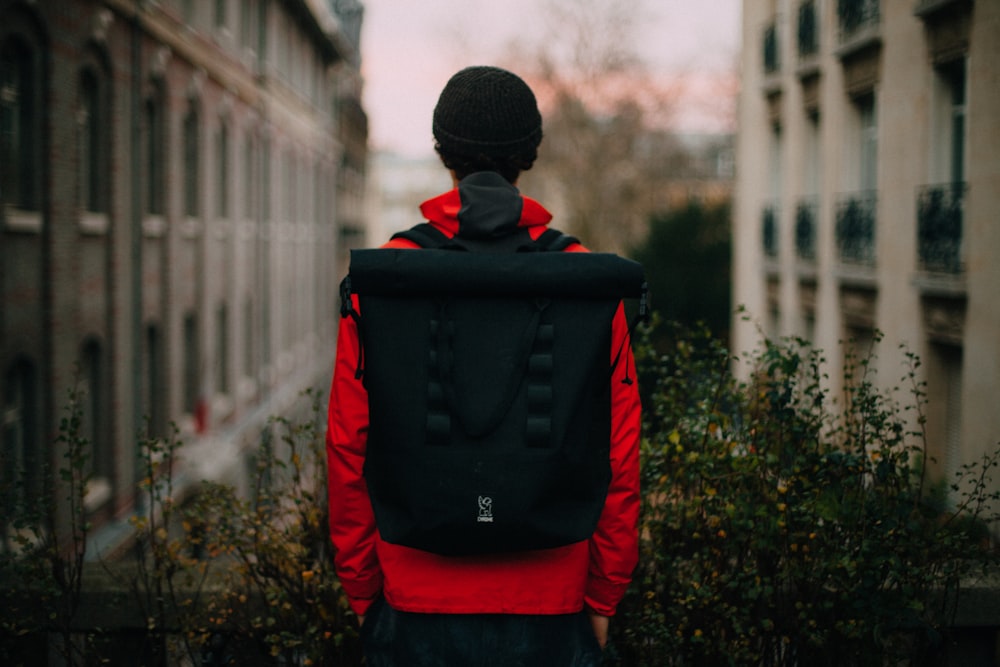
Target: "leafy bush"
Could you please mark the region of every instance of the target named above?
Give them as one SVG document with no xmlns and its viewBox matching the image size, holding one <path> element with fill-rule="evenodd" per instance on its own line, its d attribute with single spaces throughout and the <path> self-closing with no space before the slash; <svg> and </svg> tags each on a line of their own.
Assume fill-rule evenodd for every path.
<svg viewBox="0 0 1000 667">
<path fill-rule="evenodd" d="M 54 638 L 54 652 L 69 664 L 77 664 L 88 651 L 89 637 L 78 638 L 73 633 L 73 623 L 80 603 L 86 549 L 90 527 L 85 508 L 87 486 L 91 476 L 90 443 L 83 434 L 83 395 L 71 388 L 54 443 L 60 462 L 56 468 L 44 464 L 39 480 L 29 480 L 25 471 L 5 460 L 6 448 L 0 454 L 0 470 L 4 473 L 0 491 L 3 502 L 0 514 L 0 661 L 14 665 L 21 661 L 20 648 L 8 640 L 23 637 L 43 626 Z"/>
<path fill-rule="evenodd" d="M 754 370 L 746 381 L 732 375 L 733 357 L 706 331 L 688 331 L 672 324 L 659 331 L 656 340 L 669 342 L 668 354 L 659 354 L 647 341 L 635 347 L 644 404 L 643 489 L 640 566 L 615 623 L 606 663 L 633 666 L 751 665 L 755 666 L 937 664 L 949 644 L 948 629 L 964 584 L 993 570 L 998 561 L 988 529 L 999 501 L 990 477 L 1000 454 L 965 467 L 949 485 L 927 480 L 923 409 L 927 394 L 918 378 L 919 360 L 906 354 L 905 393 L 880 391 L 871 379 L 871 359 L 847 357 L 843 396 L 829 396 L 822 355 L 802 341 L 767 342 L 748 363 Z M 143 617 L 145 634 L 134 664 L 360 665 L 358 634 L 332 566 L 326 515 L 324 412 L 319 393 L 310 392 L 309 414 L 271 420 L 258 449 L 248 494 L 218 483 L 203 483 L 191 500 L 175 497 L 173 474 L 183 447 L 178 440 L 141 442 L 145 472 L 139 488 L 145 512 L 133 520 L 135 569 L 105 563 L 125 584 Z M 121 641 L 112 628 L 88 630 L 76 617 L 87 573 L 83 560 L 89 528 L 84 510 L 89 444 L 80 435 L 79 397 L 73 395 L 57 441 L 65 460 L 49 485 L 64 502 L 31 503 L 15 488 L 4 528 L 14 539 L 0 554 L 0 641 L 40 637 L 43 645 L 19 643 L 21 653 L 0 652 L 12 664 L 33 664 L 27 649 L 47 650 L 44 633 L 52 633 L 67 664 L 97 664 Z"/>
<path fill-rule="evenodd" d="M 143 447 L 147 475 L 140 485 L 152 510 L 146 517 L 133 519 L 140 564 L 134 585 L 154 639 L 154 655 L 212 665 L 353 665 L 359 663 L 359 650 L 346 602 L 333 571 L 327 525 L 324 413 L 320 394 L 308 390 L 309 412 L 300 419 L 271 417 L 257 449 L 249 493 L 241 494 L 234 486 L 202 481 L 193 498 L 182 506 L 174 505 L 173 466 L 180 444 L 149 441 Z"/>
<path fill-rule="evenodd" d="M 924 389 L 917 379 L 918 359 L 908 354 L 909 405 L 900 406 L 892 393 L 878 391 L 870 377 L 871 359 L 847 358 L 845 395 L 837 402 L 827 393 L 822 355 L 802 341 L 768 342 L 752 361 L 751 379 L 741 382 L 729 372 L 734 361 L 726 350 L 706 333 L 667 328 L 672 350 L 661 357 L 648 344 L 637 349 L 645 413 L 642 475 L 644 495 L 640 568 L 614 628 L 612 663 L 630 665 L 885 665 L 891 657 L 928 665 L 945 650 L 947 627 L 963 582 L 997 564 L 986 527 L 996 506 L 989 475 L 997 464 L 997 454 L 963 469 L 954 486 L 958 505 L 942 512 L 942 493 L 925 479 L 926 442 L 923 436 Z"/>
<path fill-rule="evenodd" d="M 303 419 L 272 418 L 269 432 L 279 438 L 265 437 L 258 450 L 250 497 L 242 498 L 230 487 L 207 483 L 185 524 L 189 543 L 196 544 L 212 558 L 229 557 L 226 584 L 208 605 L 206 622 L 194 632 L 203 651 L 217 664 L 360 665 L 359 645 L 346 600 L 334 572 L 328 529 L 324 407 L 318 392 L 306 392 L 311 401 L 311 413 Z"/>
</svg>

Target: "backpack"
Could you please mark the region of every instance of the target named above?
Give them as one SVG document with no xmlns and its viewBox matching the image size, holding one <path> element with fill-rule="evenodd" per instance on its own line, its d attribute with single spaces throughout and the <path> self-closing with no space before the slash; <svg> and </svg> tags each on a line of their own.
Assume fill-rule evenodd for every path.
<svg viewBox="0 0 1000 667">
<path fill-rule="evenodd" d="M 427 224 L 403 233 L 426 249 L 351 250 L 350 272 L 341 285 L 342 316 L 356 319 L 360 338 L 358 373 L 368 391 L 369 427 L 364 473 L 379 533 L 385 541 L 445 555 L 468 555 L 552 548 L 588 539 L 594 531 L 605 502 L 610 476 L 610 376 L 628 341 L 615 341 L 619 354 L 612 360 L 611 323 L 623 297 L 641 297 L 638 318 L 646 315 L 645 283 L 640 265 L 612 254 L 547 252 L 576 241 L 556 231 L 511 253 L 466 252 Z M 360 308 L 354 310 L 350 296 L 357 295 Z"/>
</svg>

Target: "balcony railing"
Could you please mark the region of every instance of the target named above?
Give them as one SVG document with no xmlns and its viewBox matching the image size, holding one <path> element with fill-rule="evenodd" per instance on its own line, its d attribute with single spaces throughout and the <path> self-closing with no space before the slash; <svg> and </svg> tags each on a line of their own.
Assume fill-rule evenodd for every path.
<svg viewBox="0 0 1000 667">
<path fill-rule="evenodd" d="M 818 203 L 813 199 L 799 201 L 796 210 L 795 237 L 796 253 L 800 259 L 811 261 L 815 260 L 816 256 L 817 222 Z"/>
<path fill-rule="evenodd" d="M 777 209 L 773 206 L 766 206 L 762 212 L 762 225 L 761 229 L 762 239 L 762 245 L 765 256 L 770 259 L 776 259 L 778 255 Z"/>
<path fill-rule="evenodd" d="M 846 41 L 863 29 L 869 27 L 877 25 L 880 21 L 880 0 L 837 0 L 837 13 L 840 30 L 841 42 Z"/>
<path fill-rule="evenodd" d="M 763 56 L 764 70 L 765 74 L 769 75 L 777 73 L 780 67 L 780 58 L 776 24 L 772 23 L 765 28 L 763 38 Z"/>
<path fill-rule="evenodd" d="M 856 264 L 866 266 L 873 266 L 875 262 L 875 236 L 877 195 L 873 192 L 849 194 L 838 203 L 836 213 L 836 236 L 840 259 L 844 264 Z"/>
<path fill-rule="evenodd" d="M 918 195 L 918 245 L 919 263 L 921 270 L 932 272 L 953 273 L 962 273 L 964 266 L 963 249 L 963 212 L 966 189 L 965 183 L 928 186 L 921 189 Z"/>
<path fill-rule="evenodd" d="M 807 0 L 799 6 L 798 15 L 797 42 L 799 59 L 807 58 L 817 54 L 819 46 L 819 35 L 817 13 L 815 0 Z"/>
</svg>

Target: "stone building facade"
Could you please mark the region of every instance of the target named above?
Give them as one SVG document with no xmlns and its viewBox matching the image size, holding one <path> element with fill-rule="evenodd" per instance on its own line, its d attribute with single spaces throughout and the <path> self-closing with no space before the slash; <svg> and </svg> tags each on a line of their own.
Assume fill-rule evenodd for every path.
<svg viewBox="0 0 1000 667">
<path fill-rule="evenodd" d="M 751 350 L 760 336 L 802 336 L 823 349 L 829 361 L 833 397 L 844 385 L 838 373 L 847 350 L 864 357 L 879 331 L 884 336 L 873 371 L 882 387 L 893 387 L 905 374 L 903 345 L 922 359 L 919 379 L 928 381 L 927 430 L 937 473 L 948 474 L 996 447 L 1000 435 L 1000 225 L 1000 5 L 992 0 L 746 0 L 743 4 L 743 71 L 736 156 L 737 180 L 734 214 L 734 303 L 745 305 L 751 319 L 734 318 L 735 350 Z"/>
<path fill-rule="evenodd" d="M 359 31 L 362 5 L 344 0 L 100 0 L 0 0 L 0 406 L 2 410 L 2 481 L 7 502 L 44 493 L 44 466 L 58 466 L 57 424 L 74 394 L 81 408 L 83 434 L 93 445 L 86 507 L 95 524 L 110 529 L 134 508 L 138 438 L 170 436 L 174 424 L 187 446 L 188 475 L 238 483 L 269 416 L 284 413 L 306 387 L 326 386 L 332 362 L 337 311 L 338 249 L 344 217 L 363 215 L 368 123 L 360 101 Z M 25 485 L 13 484 L 23 470 Z"/>
</svg>

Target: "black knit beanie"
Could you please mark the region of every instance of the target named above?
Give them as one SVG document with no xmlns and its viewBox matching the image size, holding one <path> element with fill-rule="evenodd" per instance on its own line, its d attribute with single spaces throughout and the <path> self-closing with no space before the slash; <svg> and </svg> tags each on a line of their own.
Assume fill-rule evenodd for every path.
<svg viewBox="0 0 1000 667">
<path fill-rule="evenodd" d="M 529 151 L 539 146 L 542 136 L 542 121 L 533 92 L 523 80 L 511 72 L 496 67 L 476 66 L 463 69 L 453 76 L 442 91 L 433 114 L 433 134 L 442 150 L 448 153 L 471 156 L 482 155 L 501 158 Z"/>
</svg>

